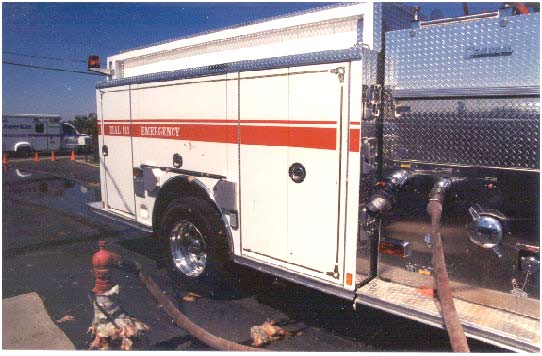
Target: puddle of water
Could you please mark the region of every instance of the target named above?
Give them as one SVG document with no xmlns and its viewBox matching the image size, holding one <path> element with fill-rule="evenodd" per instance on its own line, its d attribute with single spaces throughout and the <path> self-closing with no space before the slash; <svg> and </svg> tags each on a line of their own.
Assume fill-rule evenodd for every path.
<svg viewBox="0 0 542 356">
<path fill-rule="evenodd" d="M 33 202 L 64 210 L 82 215 L 88 215 L 88 209 L 85 203 L 101 200 L 100 188 L 88 188 L 68 179 L 53 177 L 40 173 L 34 173 L 18 169 L 9 168 L 3 170 L 3 190 L 4 198 L 21 200 Z"/>
</svg>

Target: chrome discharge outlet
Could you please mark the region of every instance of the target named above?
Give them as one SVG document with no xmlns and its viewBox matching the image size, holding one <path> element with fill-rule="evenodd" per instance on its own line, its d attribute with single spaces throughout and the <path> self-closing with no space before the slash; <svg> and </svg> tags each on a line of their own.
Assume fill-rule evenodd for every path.
<svg viewBox="0 0 542 356">
<path fill-rule="evenodd" d="M 494 210 L 484 210 L 478 205 L 468 208 L 473 220 L 467 227 L 469 239 L 474 243 L 484 248 L 491 249 L 497 254 L 499 258 L 503 257 L 502 253 L 499 248 L 499 245 L 502 240 L 504 230 L 501 221 L 506 220 L 506 217 L 498 211 Z"/>
<path fill-rule="evenodd" d="M 405 170 L 398 170 L 393 173 L 387 178 L 385 182 L 381 182 L 380 186 L 376 193 L 372 195 L 366 207 L 368 211 L 373 215 L 377 215 L 387 211 L 392 210 L 396 202 L 396 196 L 398 192 L 412 176 L 412 172 Z"/>
</svg>

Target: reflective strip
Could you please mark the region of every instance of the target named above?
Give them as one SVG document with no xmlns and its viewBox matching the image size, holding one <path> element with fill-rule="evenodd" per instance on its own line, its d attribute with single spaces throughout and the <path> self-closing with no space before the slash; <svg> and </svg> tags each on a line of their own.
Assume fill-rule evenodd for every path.
<svg viewBox="0 0 542 356">
<path fill-rule="evenodd" d="M 144 120 L 133 120 L 131 124 L 129 120 L 105 120 L 105 136 L 118 136 L 182 140 L 234 144 L 238 143 L 238 127 L 240 127 L 241 144 L 248 145 L 299 147 L 307 148 L 336 150 L 336 121 L 299 121 L 277 120 L 241 120 L 241 127 L 236 120 L 207 120 L 187 119 L 181 120 L 148 119 Z M 354 152 L 359 152 L 360 128 L 350 128 L 350 140 L 349 151 Z M 290 126 L 293 125 L 315 125 L 334 125 L 330 127 L 316 127 Z M 101 125 L 98 125 L 98 134 L 102 134 Z M 360 124 L 355 122 L 350 126 L 356 126 Z M 162 121 L 157 124 L 153 121 Z"/>
<path fill-rule="evenodd" d="M 112 136 L 130 136 L 134 137 L 185 140 L 220 143 L 236 144 L 238 140 L 238 125 L 194 124 L 137 124 L 105 124 L 105 135 Z M 241 125 L 240 130 L 241 144 L 250 145 L 277 146 L 299 147 L 332 150 L 336 150 L 336 128 L 314 127 L 268 126 Z"/>
<path fill-rule="evenodd" d="M 350 128 L 349 147 L 349 151 L 352 152 L 359 152 L 360 146 L 360 129 L 358 128 L 356 129 Z"/>
</svg>

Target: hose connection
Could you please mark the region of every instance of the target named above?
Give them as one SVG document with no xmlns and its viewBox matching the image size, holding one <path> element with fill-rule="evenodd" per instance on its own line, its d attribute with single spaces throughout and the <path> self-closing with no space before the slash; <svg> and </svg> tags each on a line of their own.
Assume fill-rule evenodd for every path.
<svg viewBox="0 0 542 356">
<path fill-rule="evenodd" d="M 390 211 L 396 206 L 397 200 L 397 195 L 400 190 L 412 176 L 412 172 L 405 170 L 400 170 L 393 173 L 383 182 L 376 183 L 378 188 L 376 193 L 372 195 L 366 207 L 369 213 L 373 216 L 377 216 L 385 212 Z"/>
</svg>

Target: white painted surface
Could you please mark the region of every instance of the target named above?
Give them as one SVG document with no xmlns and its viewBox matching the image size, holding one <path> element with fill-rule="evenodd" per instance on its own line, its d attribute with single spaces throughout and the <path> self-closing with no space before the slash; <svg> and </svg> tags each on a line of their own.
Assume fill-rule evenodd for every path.
<svg viewBox="0 0 542 356">
<path fill-rule="evenodd" d="M 243 126 L 263 127 L 257 135 L 272 135 L 267 127 L 317 127 L 335 130 L 335 148 L 296 147 L 297 136 L 290 136 L 284 145 L 246 144 L 207 142 L 196 139 L 174 139 L 133 137 L 133 166 L 144 164 L 171 167 L 174 152 L 182 155 L 185 169 L 222 175 L 230 181 L 238 183 L 238 205 L 240 209 L 240 229 L 232 232 L 235 252 L 334 283 L 343 284 L 345 272 L 355 273 L 359 170 L 359 153 L 349 153 L 349 120 L 359 121 L 361 104 L 361 67 L 357 61 L 351 83 L 348 63 L 247 72 L 159 83 L 132 85 L 132 124 L 151 119 L 158 125 L 189 119 L 198 120 L 202 131 L 217 125 L 217 120 L 245 140 Z M 364 11 L 372 11 L 372 4 L 360 4 L 206 35 L 125 53 L 111 59 L 132 60 L 132 66 L 125 69 L 128 76 L 224 62 L 223 54 L 229 58 L 252 59 L 317 50 L 351 48 L 357 39 L 354 24 Z M 281 35 L 290 34 L 295 26 L 313 25 L 324 20 L 343 24 L 332 28 L 342 30 L 317 36 L 311 33 L 301 38 L 290 37 L 275 41 Z M 110 116 L 119 119 L 128 118 L 129 110 L 123 104 L 128 94 L 124 92 L 111 101 Z M 302 163 L 308 172 L 304 183 L 296 184 L 288 177 L 288 169 L 293 162 Z M 340 83 L 337 75 L 329 70 L 341 66 L 346 67 L 342 109 L 340 105 Z M 135 206 L 146 206 L 151 217 L 155 198 L 147 192 L 143 198 L 136 197 Z M 114 141 L 121 147 L 128 147 L 129 137 L 105 137 L 105 143 Z M 131 167 L 123 182 L 128 195 L 133 194 Z M 211 193 L 217 179 L 198 179 Z M 165 173 L 157 179 L 159 187 L 176 174 Z M 341 278 L 337 279 L 325 274 L 333 271 L 336 263 Z M 267 32 L 251 44 L 248 37 L 261 32 Z M 114 172 L 108 166 L 107 183 L 121 171 Z M 232 39 L 239 42 L 233 49 L 224 44 Z M 194 47 L 199 45 L 209 46 L 198 54 Z M 163 61 L 156 61 L 156 54 L 163 52 Z M 141 223 L 150 225 L 150 219 L 140 219 Z M 372 26 L 372 21 L 364 21 L 364 27 Z M 372 45 L 371 38 L 364 36 L 367 44 Z M 339 154 L 343 160 L 339 168 Z M 123 162 L 132 162 L 124 156 Z M 342 142 L 338 136 L 342 130 Z"/>
<path fill-rule="evenodd" d="M 239 89 L 239 74 L 237 73 L 227 73 L 226 111 L 226 115 L 228 122 L 233 122 L 238 123 L 239 113 Z M 226 164 L 227 180 L 237 184 L 237 188 L 236 205 L 239 213 L 240 201 L 240 197 L 239 192 L 241 188 L 239 174 L 239 144 L 225 144 L 226 159 L 225 162 Z M 238 221 L 239 227 L 235 230 L 230 228 L 230 233 L 232 237 L 234 253 L 240 255 L 241 253 L 241 239 L 240 214 L 238 214 Z M 236 132 L 238 134 L 238 128 L 238 124 Z"/>
<path fill-rule="evenodd" d="M 132 124 L 148 123 L 150 119 L 155 126 L 172 124 L 179 125 L 179 136 L 169 139 L 159 138 L 133 137 L 134 147 L 134 166 L 138 167 L 142 164 L 168 167 L 172 167 L 172 157 L 176 152 L 183 157 L 183 169 L 216 174 L 228 177 L 226 144 L 181 139 L 185 133 L 184 125 L 175 120 L 194 120 L 200 125 L 205 125 L 206 120 L 211 126 L 213 120 L 226 120 L 226 76 L 222 75 L 191 80 L 137 85 L 132 86 Z M 155 196 L 150 196 L 147 191 L 144 197 L 136 197 L 136 209 L 140 208 L 143 203 L 149 210 L 148 216 L 152 216 L 152 210 L 154 206 Z M 163 185 L 176 174 L 169 174 L 160 178 L 159 185 Z M 138 221 L 145 224 L 150 224 L 150 219 L 145 219 L 138 213 Z M 201 126 L 201 134 L 205 135 L 205 127 Z M 206 187 L 211 191 L 214 184 Z M 237 119 L 232 123 L 236 125 Z M 184 123 L 190 125 L 195 123 Z"/>
<path fill-rule="evenodd" d="M 349 20 L 348 32 L 340 33 L 332 33 L 328 35 L 319 35 L 312 38 L 287 40 L 282 37 L 277 38 L 277 42 L 260 45 L 252 43 L 244 43 L 233 42 L 230 49 L 225 49 L 214 53 L 211 48 L 204 47 L 205 52 L 194 55 L 179 53 L 155 55 L 158 58 L 137 60 L 126 60 L 124 70 L 124 76 L 129 77 L 151 73 L 188 68 L 193 68 L 220 63 L 229 63 L 244 60 L 254 60 L 264 58 L 278 57 L 297 54 L 317 52 L 327 50 L 338 50 L 352 47 L 356 44 L 357 35 L 356 28 L 357 20 Z M 254 42 L 266 42 L 265 39 L 257 37 Z M 315 35 L 318 34 L 318 29 L 315 29 Z M 161 57 L 165 57 L 162 61 Z"/>
<path fill-rule="evenodd" d="M 339 154 L 340 102 L 340 82 L 337 75 L 328 71 L 339 66 L 338 64 L 305 67 L 301 69 L 308 71 L 326 71 L 317 73 L 298 74 L 289 76 L 289 120 L 333 121 L 337 123 L 332 125 L 315 123 L 314 126 L 331 128 L 335 129 L 336 150 L 294 147 L 289 147 L 286 168 L 295 163 L 302 163 L 308 174 L 302 183 L 294 183 L 291 179 L 287 179 L 288 213 L 288 261 L 324 273 L 333 272 L 336 260 L 338 231 Z M 303 140 L 303 137 L 292 137 L 291 140 Z"/>
<path fill-rule="evenodd" d="M 357 20 L 363 18 L 364 44 L 373 49 L 373 14 L 374 8 L 372 3 L 360 3 L 355 5 L 337 7 L 273 20 L 236 28 L 228 29 L 125 52 L 108 58 L 107 62 L 112 62 L 115 68 L 118 61 L 128 65 L 124 73 L 126 77 L 135 75 L 152 73 L 236 61 L 234 60 L 274 57 L 281 55 L 304 53 L 328 49 L 350 48 L 356 44 L 357 38 L 357 31 L 355 24 Z M 142 59 L 164 54 L 168 55 L 174 52 L 178 52 L 177 58 L 165 61 L 160 65 L 144 65 Z M 208 57 L 199 57 L 195 62 L 189 59 L 183 62 L 182 57 L 198 57 L 191 51 L 203 45 L 210 47 L 208 52 L 204 49 L 202 53 L 213 53 Z M 249 38 L 254 38 L 254 40 L 239 47 L 234 47 Z M 333 28 L 333 33 L 324 34 L 329 28 Z M 228 48 L 228 43 L 233 43 L 234 48 Z M 271 42 L 263 46 L 257 46 L 262 43 Z M 138 60 L 130 66 L 129 61 Z M 302 31 L 310 26 L 306 34 Z M 289 35 L 297 32 L 297 36 Z M 276 38 L 277 33 L 281 35 Z M 117 73 L 114 78 L 118 78 Z"/>
<path fill-rule="evenodd" d="M 5 152 L 15 151 L 21 146 L 29 146 L 32 151 L 39 151 L 47 152 L 60 150 L 61 140 L 61 134 L 60 117 L 58 116 L 35 114 L 37 115 L 26 114 L 22 115 L 2 115 L 2 150 Z M 41 126 L 44 130 L 41 132 L 40 128 Z"/>
<path fill-rule="evenodd" d="M 133 173 L 132 158 L 132 147 L 131 138 L 126 136 L 110 136 L 106 135 L 102 137 L 102 143 L 108 146 L 108 156 L 103 157 L 106 192 L 105 196 L 106 202 L 108 208 L 118 210 L 131 215 L 135 214 L 134 203 Z M 130 104 L 128 91 L 117 91 L 123 88 L 116 88 L 116 90 L 105 91 L 98 104 L 99 109 L 103 110 L 101 115 L 106 125 L 109 120 L 130 119 Z"/>
<path fill-rule="evenodd" d="M 240 174 L 241 230 L 242 238 L 241 245 L 243 250 L 249 250 L 284 261 L 287 261 L 287 205 L 286 186 L 288 177 L 287 154 L 287 147 L 278 147 L 247 145 L 240 145 Z M 241 73 L 240 88 L 240 119 L 261 121 L 274 120 L 288 120 L 288 69 Z M 273 76 L 257 79 L 243 79 L 254 75 L 267 76 Z M 241 128 L 241 142 L 245 139 Z"/>
</svg>

